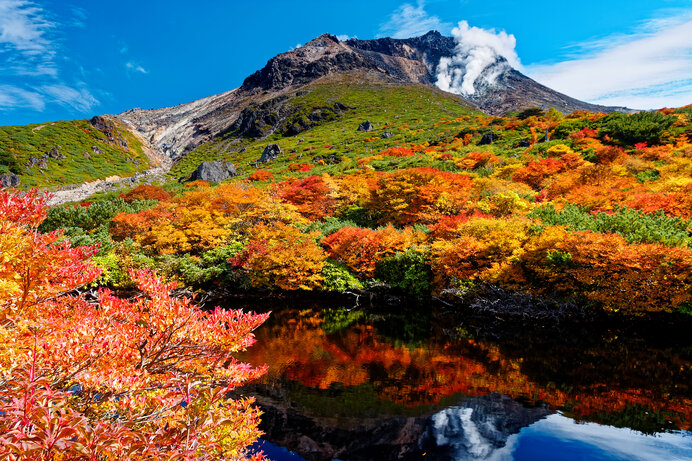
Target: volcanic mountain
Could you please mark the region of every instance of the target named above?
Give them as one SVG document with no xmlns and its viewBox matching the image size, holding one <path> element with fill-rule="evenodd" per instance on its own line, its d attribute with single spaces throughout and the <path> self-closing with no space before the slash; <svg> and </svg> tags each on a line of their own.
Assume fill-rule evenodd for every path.
<svg viewBox="0 0 692 461">
<path fill-rule="evenodd" d="M 295 113 L 296 108 L 287 103 L 307 86 L 334 82 L 367 83 L 379 85 L 417 85 L 438 89 L 441 69 L 449 70 L 450 62 L 459 52 L 455 39 L 433 31 L 419 37 L 404 39 L 383 38 L 372 40 L 351 39 L 344 42 L 329 34 L 321 35 L 303 46 L 271 58 L 264 67 L 248 77 L 239 88 L 175 107 L 153 110 L 132 109 L 116 116 L 151 145 L 153 149 L 173 159 L 178 159 L 202 144 L 222 136 L 264 138 L 279 129 L 295 134 L 309 127 L 309 123 L 286 125 Z M 530 107 L 553 108 L 565 113 L 580 110 L 608 112 L 628 110 L 624 108 L 598 106 L 580 101 L 545 87 L 512 68 L 504 58 L 499 56 L 472 81 L 472 91 L 450 96 L 456 98 L 460 103 L 493 115 Z M 317 119 L 327 111 L 337 112 L 347 108 L 338 105 L 323 109 Z M 463 65 L 457 64 L 453 71 L 463 76 L 466 71 Z"/>
</svg>

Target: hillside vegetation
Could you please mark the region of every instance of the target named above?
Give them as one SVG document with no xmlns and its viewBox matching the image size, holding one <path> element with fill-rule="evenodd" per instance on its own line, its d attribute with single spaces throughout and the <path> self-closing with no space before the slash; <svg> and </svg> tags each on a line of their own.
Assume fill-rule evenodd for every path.
<svg viewBox="0 0 692 461">
<path fill-rule="evenodd" d="M 162 187 L 143 186 L 121 195 L 103 195 L 92 203 L 52 209 L 42 227 L 44 231 L 63 228 L 75 245 L 101 243 L 95 259 L 104 271 L 98 283 L 113 286 L 129 286 L 128 269 L 152 268 L 193 288 L 220 286 L 230 290 L 302 290 L 343 291 L 385 285 L 410 296 L 467 299 L 491 287 L 528 293 L 560 303 L 569 302 L 588 307 L 633 312 L 669 310 L 692 311 L 692 146 L 689 108 L 628 115 L 579 112 L 567 115 L 533 108 L 503 117 L 490 117 L 467 108 L 445 93 L 418 86 L 314 85 L 287 102 L 295 107 L 283 119 L 277 115 L 272 134 L 264 138 L 236 138 L 231 132 L 195 150 L 176 165 L 171 175 L 182 180 L 203 160 L 225 159 L 237 164 L 240 175 L 223 184 L 170 182 Z M 256 162 L 269 143 L 278 143 L 284 154 L 266 163 Z M 373 124 L 372 132 L 356 131 L 365 119 Z M 339 111 L 325 110 L 339 103 Z"/>
<path fill-rule="evenodd" d="M 75 184 L 116 175 L 121 176 L 130 176 L 149 167 L 149 160 L 143 150 L 141 142 L 127 130 L 125 126 L 113 118 L 98 117 L 104 124 L 96 128 L 89 120 L 61 121 L 21 126 L 10 126 L 0 127 L 0 174 L 11 172 L 19 176 L 21 183 L 24 187 L 49 186 Z"/>
</svg>

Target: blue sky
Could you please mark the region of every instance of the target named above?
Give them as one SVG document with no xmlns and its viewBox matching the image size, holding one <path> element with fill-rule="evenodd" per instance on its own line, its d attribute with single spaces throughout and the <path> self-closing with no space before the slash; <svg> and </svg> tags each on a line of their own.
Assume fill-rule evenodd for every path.
<svg viewBox="0 0 692 461">
<path fill-rule="evenodd" d="M 407 37 L 435 28 L 449 35 L 460 20 L 493 33 L 504 31 L 515 38 L 520 71 L 569 95 L 594 102 L 648 108 L 692 103 L 692 0 L 582 0 L 578 2 L 482 0 L 372 1 L 243 1 L 121 0 L 117 2 L 74 0 L 0 0 L 0 125 L 21 124 L 51 120 L 83 118 L 102 113 L 117 113 L 134 107 L 155 108 L 179 104 L 234 88 L 273 56 L 306 42 L 323 32 L 365 39 L 381 36 Z"/>
</svg>

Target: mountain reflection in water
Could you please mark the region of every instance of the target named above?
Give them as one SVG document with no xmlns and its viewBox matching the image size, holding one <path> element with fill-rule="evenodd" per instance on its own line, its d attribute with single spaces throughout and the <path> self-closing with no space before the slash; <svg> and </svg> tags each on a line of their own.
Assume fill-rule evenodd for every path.
<svg viewBox="0 0 692 461">
<path fill-rule="evenodd" d="M 689 431 L 692 420 L 692 343 L 687 334 L 690 324 L 684 319 L 656 328 L 641 320 L 621 325 L 594 323 L 555 327 L 465 318 L 457 314 L 430 314 L 422 308 L 398 312 L 332 308 L 317 305 L 298 309 L 288 306 L 275 309 L 269 321 L 256 331 L 257 343 L 238 358 L 256 365 L 267 363 L 269 370 L 262 380 L 238 391 L 256 397 L 264 412 L 262 426 L 267 441 L 294 452 L 308 460 L 362 460 L 671 459 L 692 459 L 692 436 Z M 268 444 L 271 460 L 300 459 Z"/>
</svg>

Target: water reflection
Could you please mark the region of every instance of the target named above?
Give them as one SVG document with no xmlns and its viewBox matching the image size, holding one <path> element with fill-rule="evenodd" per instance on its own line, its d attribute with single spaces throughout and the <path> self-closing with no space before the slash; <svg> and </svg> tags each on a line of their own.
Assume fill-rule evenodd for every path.
<svg viewBox="0 0 692 461">
<path fill-rule="evenodd" d="M 254 364 L 268 363 L 269 371 L 262 381 L 242 390 L 255 395 L 265 412 L 263 424 L 267 440 L 292 450 L 309 460 L 347 459 L 352 460 L 425 459 L 538 459 L 539 445 L 583 454 L 561 458 L 548 450 L 542 459 L 621 459 L 637 459 L 626 448 L 642 445 L 643 459 L 674 459 L 684 453 L 683 459 L 692 459 L 692 447 L 686 432 L 692 420 L 690 341 L 684 333 L 690 325 L 672 326 L 662 334 L 633 326 L 571 325 L 558 330 L 542 326 L 490 325 L 488 319 L 471 320 L 455 314 L 433 315 L 418 308 L 409 312 L 383 312 L 315 307 L 297 309 L 289 307 L 275 310 L 270 320 L 256 332 L 258 342 L 241 358 Z M 621 446 L 606 443 L 610 439 L 622 441 Z M 668 454 L 662 458 L 646 458 L 655 454 Z"/>
</svg>

